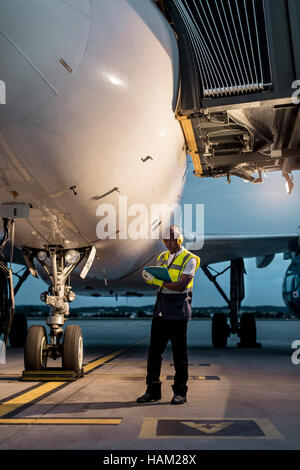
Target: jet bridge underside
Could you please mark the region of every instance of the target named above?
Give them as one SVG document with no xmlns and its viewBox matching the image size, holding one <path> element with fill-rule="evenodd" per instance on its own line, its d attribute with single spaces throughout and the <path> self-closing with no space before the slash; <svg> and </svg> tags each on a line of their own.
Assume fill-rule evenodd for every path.
<svg viewBox="0 0 300 470">
<path fill-rule="evenodd" d="M 263 182 L 263 172 L 280 170 L 287 180 L 288 190 L 292 189 L 292 171 L 300 168 L 300 115 L 299 111 L 300 81 L 300 0 L 156 0 L 176 33 L 180 54 L 181 86 L 176 113 L 184 132 L 188 149 L 193 161 L 196 177 L 227 177 L 229 182 L 232 175 L 257 183 Z"/>
</svg>

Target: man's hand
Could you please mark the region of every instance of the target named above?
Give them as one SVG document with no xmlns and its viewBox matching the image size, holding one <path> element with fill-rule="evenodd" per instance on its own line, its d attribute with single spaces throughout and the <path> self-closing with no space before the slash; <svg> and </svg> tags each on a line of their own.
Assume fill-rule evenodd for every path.
<svg viewBox="0 0 300 470">
<path fill-rule="evenodd" d="M 163 281 L 159 280 L 152 275 L 148 272 L 145 270 L 143 270 L 142 275 L 142 276 L 144 280 L 147 284 L 152 286 L 155 287 L 162 287 L 163 285 Z"/>
<path fill-rule="evenodd" d="M 190 282 L 192 280 L 193 276 L 184 274 L 182 274 L 179 280 L 179 281 L 171 283 L 172 282 L 164 282 L 164 287 L 170 290 L 172 290 L 176 292 L 183 292 L 186 288 Z"/>
</svg>

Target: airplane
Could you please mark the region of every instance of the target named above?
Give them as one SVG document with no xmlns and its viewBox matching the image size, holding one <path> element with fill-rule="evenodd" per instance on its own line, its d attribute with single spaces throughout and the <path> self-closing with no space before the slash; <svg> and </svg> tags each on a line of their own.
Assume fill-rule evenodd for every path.
<svg viewBox="0 0 300 470">
<path fill-rule="evenodd" d="M 82 370 L 83 350 L 82 333 L 78 325 L 63 326 L 69 314 L 69 303 L 75 300 L 76 294 L 89 296 L 148 295 L 150 291 L 140 278 L 143 267 L 154 263 L 163 246 L 159 238 L 146 237 L 133 240 L 125 237 L 119 198 L 125 197 L 129 206 L 139 203 L 151 213 L 152 204 L 171 206 L 179 201 L 185 184 L 187 168 L 187 154 L 191 155 L 196 177 L 227 178 L 228 184 L 234 175 L 257 184 L 263 182 L 263 172 L 282 171 L 289 193 L 293 188 L 292 171 L 300 168 L 299 130 L 300 108 L 297 98 L 297 74 L 300 70 L 298 32 L 300 6 L 292 0 L 237 2 L 229 1 L 227 10 L 220 1 L 218 12 L 213 1 L 171 0 L 0 0 L 0 80 L 5 84 L 6 104 L 0 104 L 0 194 L 3 235 L 0 247 L 3 258 L 0 264 L 1 314 L 0 330 L 6 344 L 9 336 L 11 345 L 24 345 L 25 371 L 46 369 L 47 359 L 61 357 L 64 370 Z M 202 269 L 228 303 L 230 314 L 229 325 L 224 315 L 215 314 L 212 324 L 212 339 L 214 347 L 225 347 L 230 333 L 238 333 L 244 347 L 257 347 L 255 321 L 252 315 L 239 316 L 239 307 L 244 295 L 244 258 L 256 257 L 259 269 L 268 266 L 278 252 L 293 260 L 284 280 L 284 299 L 294 314 L 300 317 L 299 234 L 271 236 L 207 236 L 202 250 L 193 250 L 202 260 Z M 29 274 L 47 281 L 49 288 L 40 297 L 49 307 L 50 341 L 44 326 L 31 326 L 27 333 L 27 322 L 19 315 L 14 316 L 14 295 Z M 118 220 L 110 237 L 97 237 L 101 204 L 114 208 Z M 230 261 L 231 282 L 230 297 L 223 292 L 210 268 L 211 263 Z M 166 226 L 166 217 L 155 214 L 143 223 L 149 233 Z M 19 263 L 27 268 L 14 290 L 12 279 L 11 262 Z"/>
</svg>

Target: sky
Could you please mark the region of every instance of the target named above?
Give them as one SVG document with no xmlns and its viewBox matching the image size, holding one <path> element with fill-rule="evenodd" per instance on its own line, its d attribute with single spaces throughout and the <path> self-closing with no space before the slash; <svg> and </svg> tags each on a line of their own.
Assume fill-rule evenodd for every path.
<svg viewBox="0 0 300 470">
<path fill-rule="evenodd" d="M 270 173 L 262 185 L 247 184 L 234 176 L 230 185 L 225 184 L 226 179 L 200 179 L 193 176 L 193 165 L 189 160 L 187 179 L 181 203 L 193 203 L 204 204 L 205 212 L 205 234 L 292 234 L 300 232 L 300 212 L 299 208 L 300 196 L 300 172 L 294 174 L 295 187 L 292 195 L 286 195 L 285 182 L 280 173 Z M 283 306 L 281 288 L 283 277 L 291 261 L 283 260 L 283 255 L 277 255 L 272 264 L 266 269 L 256 269 L 255 259 L 245 260 L 245 267 L 248 275 L 245 277 L 246 295 L 243 305 L 253 306 L 258 305 L 270 305 Z M 194 279 L 193 307 L 207 306 L 224 306 L 224 300 L 205 276 L 200 268 Z M 117 306 L 126 305 L 130 306 L 154 304 L 155 297 L 144 297 L 140 299 L 119 297 L 118 301 L 108 298 L 99 298 L 77 297 L 72 307 L 97 306 Z M 40 293 L 46 289 L 46 285 L 42 281 L 30 278 L 25 283 L 16 298 L 17 304 L 40 304 Z M 219 281 L 225 292 L 229 293 L 229 272 L 220 277 Z M 212 266 L 219 271 L 223 270 L 228 264 L 223 263 Z"/>
</svg>

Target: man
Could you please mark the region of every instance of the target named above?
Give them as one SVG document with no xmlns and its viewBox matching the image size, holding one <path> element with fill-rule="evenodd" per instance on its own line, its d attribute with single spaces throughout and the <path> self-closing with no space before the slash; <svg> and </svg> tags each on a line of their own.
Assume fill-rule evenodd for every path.
<svg viewBox="0 0 300 470">
<path fill-rule="evenodd" d="M 173 225 L 167 230 L 168 234 L 163 236 L 163 241 L 168 251 L 162 253 L 158 256 L 157 265 L 168 269 L 172 282 L 165 282 L 159 280 L 144 270 L 142 275 L 145 282 L 159 289 L 154 309 L 151 331 L 151 338 L 148 356 L 146 384 L 147 388 L 145 394 L 137 399 L 138 404 L 156 401 L 161 399 L 161 383 L 160 379 L 162 356 L 169 340 L 171 341 L 175 371 L 174 383 L 172 387 L 174 394 L 171 404 L 178 405 L 186 402 L 188 374 L 187 335 L 187 324 L 192 314 L 191 304 L 192 300 L 193 278 L 200 264 L 200 258 L 192 254 L 182 246 L 183 236 L 180 228 Z"/>
</svg>

